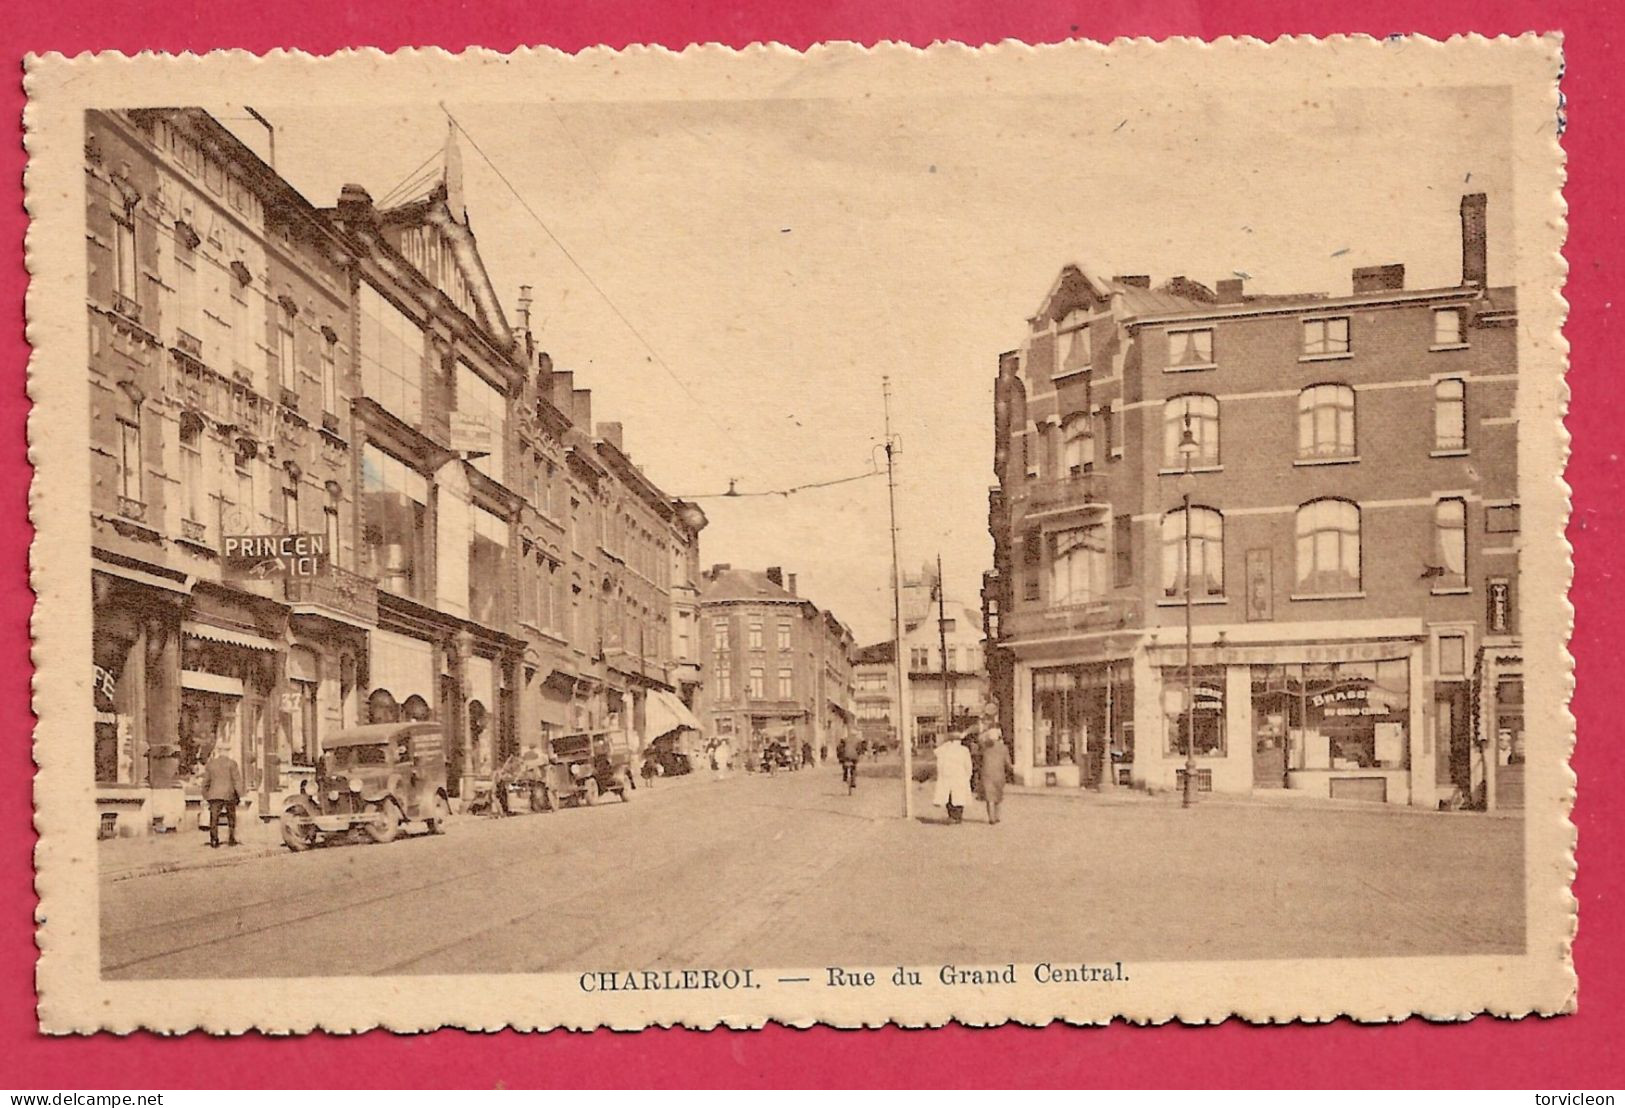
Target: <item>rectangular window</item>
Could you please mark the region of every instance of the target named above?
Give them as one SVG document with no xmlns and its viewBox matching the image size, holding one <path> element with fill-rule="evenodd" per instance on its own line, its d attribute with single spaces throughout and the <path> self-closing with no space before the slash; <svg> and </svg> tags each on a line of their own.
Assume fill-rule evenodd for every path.
<svg viewBox="0 0 1625 1108">
<path fill-rule="evenodd" d="M 1218 399 L 1210 395 L 1193 394 L 1171 398 L 1164 404 L 1164 468 L 1182 470 L 1187 467 L 1214 467 L 1220 465 L 1220 412 Z"/>
<path fill-rule="evenodd" d="M 141 450 L 141 434 L 138 412 L 133 419 L 119 419 L 120 449 L 120 480 L 119 495 L 138 504 L 143 502 L 143 480 Z"/>
<path fill-rule="evenodd" d="M 1061 376 L 1089 369 L 1092 365 L 1092 348 L 1090 327 L 1086 324 L 1080 327 L 1057 331 L 1057 365 L 1055 376 Z"/>
<path fill-rule="evenodd" d="M 1213 365 L 1213 330 L 1209 328 L 1169 331 L 1169 369 L 1207 368 Z"/>
<path fill-rule="evenodd" d="M 1434 512 L 1435 563 L 1429 567 L 1434 590 L 1466 588 L 1466 501 L 1460 498 L 1445 498 L 1438 501 Z"/>
<path fill-rule="evenodd" d="M 426 344 L 422 328 L 364 281 L 359 293 L 359 353 L 362 375 L 362 392 L 396 416 L 415 426 L 422 414 L 422 392 Z"/>
<path fill-rule="evenodd" d="M 1356 455 L 1355 434 L 1355 392 L 1351 387 L 1341 384 L 1322 384 L 1306 388 L 1299 394 L 1298 411 L 1298 455 L 1301 460 L 1352 458 Z"/>
<path fill-rule="evenodd" d="M 761 700 L 766 698 L 765 689 L 765 674 L 763 669 L 759 667 L 754 667 L 749 670 L 749 697 L 754 700 Z"/>
<path fill-rule="evenodd" d="M 207 494 L 204 472 L 201 429 L 195 425 L 190 426 L 183 420 L 181 429 L 182 497 L 185 521 L 199 525 L 206 525 Z"/>
<path fill-rule="evenodd" d="M 713 621 L 713 648 L 717 651 L 726 651 L 730 649 L 729 637 L 729 624 L 727 620 L 719 619 Z"/>
<path fill-rule="evenodd" d="M 1485 505 L 1485 532 L 1490 533 L 1517 533 L 1520 529 L 1520 510 L 1517 504 Z"/>
<path fill-rule="evenodd" d="M 752 650 L 763 650 L 763 625 L 759 619 L 752 619 L 748 626 L 748 647 Z"/>
<path fill-rule="evenodd" d="M 1225 668 L 1221 666 L 1195 666 L 1192 672 L 1194 697 L 1187 697 L 1186 672 L 1185 667 L 1164 667 L 1162 671 L 1166 753 L 1170 756 L 1185 756 L 1190 736 L 1194 735 L 1194 748 L 1197 756 L 1225 757 L 1226 753 L 1225 704 Z"/>
<path fill-rule="evenodd" d="M 474 467 L 499 482 L 504 482 L 507 407 L 504 395 L 465 363 L 459 361 L 456 369 L 457 413 L 460 422 L 464 421 L 471 436 L 469 444 L 472 449 L 485 452 L 486 456 L 474 459 Z"/>
<path fill-rule="evenodd" d="M 1437 347 L 1459 346 L 1465 344 L 1465 314 L 1462 308 L 1436 309 L 1433 314 L 1434 328 L 1433 345 Z"/>
<path fill-rule="evenodd" d="M 505 589 L 509 532 L 508 522 L 493 512 L 477 505 L 472 510 L 472 526 L 469 537 L 468 572 L 470 618 L 487 626 L 500 627 L 506 622 Z"/>
<path fill-rule="evenodd" d="M 322 383 L 323 411 L 337 415 L 340 411 L 340 397 L 336 351 L 337 343 L 335 339 L 329 339 L 324 336 L 320 346 Z"/>
<path fill-rule="evenodd" d="M 1349 317 L 1335 317 L 1303 321 L 1303 355 L 1308 357 L 1346 355 L 1351 351 Z"/>
<path fill-rule="evenodd" d="M 716 687 L 718 700 L 723 701 L 731 700 L 732 696 L 731 679 L 731 670 L 725 659 L 719 659 L 716 674 Z"/>
<path fill-rule="evenodd" d="M 793 668 L 780 668 L 778 672 L 778 697 L 782 700 L 789 700 L 794 698 L 794 679 Z"/>
<path fill-rule="evenodd" d="M 1055 532 L 1051 537 L 1050 582 L 1049 603 L 1053 606 L 1089 603 L 1103 598 L 1106 592 L 1108 568 L 1105 526 L 1099 524 Z"/>
<path fill-rule="evenodd" d="M 137 304 L 138 296 L 138 261 L 134 210 L 121 215 L 115 214 L 115 292 L 128 303 L 115 305 L 116 309 L 127 315 L 138 312 Z"/>
<path fill-rule="evenodd" d="M 370 444 L 364 448 L 362 463 L 362 505 L 365 515 L 363 538 L 372 572 L 381 587 L 402 596 L 420 597 L 426 593 L 430 583 L 425 562 L 428 543 L 427 528 L 428 483 L 424 476 L 402 461 Z"/>
<path fill-rule="evenodd" d="M 1439 635 L 1438 642 L 1439 659 L 1438 672 L 1439 677 L 1460 679 L 1465 677 L 1467 664 L 1466 636 L 1458 634 Z"/>
<path fill-rule="evenodd" d="M 259 525 L 256 505 L 253 473 L 251 468 L 252 460 L 240 463 L 240 467 L 235 470 L 236 485 L 234 504 L 234 516 L 229 529 L 241 533 L 256 531 Z"/>
<path fill-rule="evenodd" d="M 300 534 L 299 494 L 297 484 L 291 481 L 284 486 L 282 493 L 282 517 L 281 521 L 285 534 Z"/>
<path fill-rule="evenodd" d="M 1465 385 L 1463 380 L 1454 378 L 1439 381 L 1435 384 L 1434 393 L 1435 452 L 1456 452 L 1466 450 L 1465 431 L 1466 423 L 1465 400 Z"/>
<path fill-rule="evenodd" d="M 928 672 L 930 668 L 930 648 L 911 648 L 910 655 L 910 672 Z"/>
<path fill-rule="evenodd" d="M 297 365 L 296 361 L 294 309 L 285 303 L 280 306 L 278 314 L 277 341 L 277 354 L 279 370 L 279 383 L 282 388 L 292 393 L 297 393 Z"/>
<path fill-rule="evenodd" d="M 1133 581 L 1132 528 L 1132 516 L 1125 514 L 1114 516 L 1113 523 L 1113 547 L 1114 563 L 1113 586 L 1120 587 L 1131 585 Z"/>
<path fill-rule="evenodd" d="M 791 648 L 791 623 L 787 621 L 780 621 L 777 627 L 777 647 L 780 652 L 789 652 Z"/>
<path fill-rule="evenodd" d="M 328 503 L 324 507 L 324 532 L 330 563 L 335 566 L 340 565 L 341 558 L 340 535 L 340 515 L 336 497 L 330 496 Z"/>
</svg>

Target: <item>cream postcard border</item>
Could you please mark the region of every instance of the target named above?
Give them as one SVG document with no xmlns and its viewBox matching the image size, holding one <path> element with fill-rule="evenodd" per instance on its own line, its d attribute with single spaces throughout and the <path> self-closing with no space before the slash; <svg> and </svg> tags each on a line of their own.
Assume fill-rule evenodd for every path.
<svg viewBox="0 0 1625 1108">
<path fill-rule="evenodd" d="M 34 646 L 39 1020 L 46 1032 L 312 1030 L 690 1026 L 943 1024 L 1147 1021 L 1390 1019 L 1563 1013 L 1577 1003 L 1569 946 L 1578 920 L 1573 896 L 1572 745 L 1568 519 L 1565 344 L 1563 154 L 1560 144 L 1560 39 L 1525 37 L 1386 40 L 1367 38 L 1076 43 L 1037 47 L 1012 42 L 982 47 L 826 44 L 802 53 L 783 47 L 591 50 L 572 56 L 548 49 L 452 54 L 432 48 L 387 55 L 371 49 L 318 58 L 294 52 L 29 57 L 26 78 L 28 325 L 33 525 Z M 993 988 L 942 987 L 583 994 L 571 974 L 381 978 L 360 989 L 352 981 L 298 979 L 114 982 L 99 978 L 99 913 L 90 744 L 90 587 L 89 479 L 84 320 L 82 113 L 86 108 L 320 97 L 354 102 L 806 98 L 905 92 L 914 95 L 1075 93 L 1102 82 L 1142 84 L 1148 97 L 1296 83 L 1315 96 L 1360 86 L 1504 86 L 1513 89 L 1509 134 L 1513 170 L 1520 322 L 1519 481 L 1525 542 L 1520 573 L 1530 756 L 1526 771 L 1525 857 L 1527 945 L 1525 955 L 1136 964 L 1131 983 L 1068 993 L 1031 983 Z"/>
</svg>

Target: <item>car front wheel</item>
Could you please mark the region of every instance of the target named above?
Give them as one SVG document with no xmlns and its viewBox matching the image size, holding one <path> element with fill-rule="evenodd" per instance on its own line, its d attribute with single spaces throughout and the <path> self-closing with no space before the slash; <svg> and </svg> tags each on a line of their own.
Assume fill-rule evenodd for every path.
<svg viewBox="0 0 1625 1108">
<path fill-rule="evenodd" d="M 369 803 L 366 810 L 370 818 L 364 826 L 366 833 L 375 843 L 386 843 L 395 839 L 399 833 L 402 816 L 399 806 L 392 799 L 386 799 L 380 802 Z"/>
<path fill-rule="evenodd" d="M 429 833 L 434 834 L 444 834 L 450 815 L 449 801 L 443 794 L 436 794 L 431 809 L 431 813 L 428 819 Z"/>
<path fill-rule="evenodd" d="M 308 807 L 302 803 L 288 805 L 280 817 L 280 825 L 283 842 L 291 851 L 298 852 L 309 849 L 316 845 L 318 838 L 318 832 Z"/>
</svg>

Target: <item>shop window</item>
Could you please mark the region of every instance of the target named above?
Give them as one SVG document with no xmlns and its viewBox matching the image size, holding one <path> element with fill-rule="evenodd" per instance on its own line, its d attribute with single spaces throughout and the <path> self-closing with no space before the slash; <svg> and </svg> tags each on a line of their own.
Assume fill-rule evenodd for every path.
<svg viewBox="0 0 1625 1108">
<path fill-rule="evenodd" d="M 1222 597 L 1224 593 L 1223 548 L 1223 517 L 1217 510 L 1193 505 L 1188 511 L 1183 508 L 1174 509 L 1165 514 L 1162 521 L 1163 573 L 1164 596 L 1171 598 L 1183 597 L 1188 587 L 1195 598 Z M 1189 542 L 1186 536 L 1187 520 L 1189 528 Z M 1190 568 L 1187 573 L 1187 555 Z"/>
<path fill-rule="evenodd" d="M 1194 751 L 1198 757 L 1226 757 L 1226 722 L 1225 669 L 1221 666 L 1197 666 L 1192 669 L 1193 697 L 1187 697 L 1186 670 L 1183 666 L 1162 668 L 1165 751 L 1170 756 L 1185 756 L 1189 738 L 1194 735 Z"/>
<path fill-rule="evenodd" d="M 1404 769 L 1408 767 L 1409 705 L 1409 661 L 1401 658 L 1371 662 L 1305 663 L 1252 667 L 1252 693 L 1255 739 L 1263 743 L 1270 735 L 1284 734 L 1287 744 L 1287 765 L 1290 770 Z"/>
<path fill-rule="evenodd" d="M 1168 333 L 1169 345 L 1169 369 L 1207 368 L 1214 365 L 1213 352 L 1213 330 L 1209 328 L 1174 330 Z"/>
<path fill-rule="evenodd" d="M 1443 498 L 1436 503 L 1434 514 L 1434 561 L 1429 567 L 1434 590 L 1459 590 L 1467 587 L 1466 564 L 1466 501 L 1460 498 Z"/>
<path fill-rule="evenodd" d="M 381 587 L 401 595 L 417 598 L 425 594 L 429 584 L 426 565 L 428 484 L 425 478 L 402 461 L 368 443 L 363 452 L 362 477 L 362 498 L 365 515 L 364 540 L 373 573 Z"/>
<path fill-rule="evenodd" d="M 1172 398 L 1165 402 L 1163 418 L 1164 440 L 1163 468 L 1183 470 L 1187 464 L 1193 467 L 1212 467 L 1220 464 L 1220 445 L 1219 402 L 1215 397 L 1203 394 L 1190 394 Z M 1195 452 L 1188 453 L 1181 449 L 1187 427 L 1195 443 Z"/>
<path fill-rule="evenodd" d="M 1308 357 L 1344 356 L 1351 351 L 1349 317 L 1333 317 L 1303 321 L 1302 355 Z"/>
<path fill-rule="evenodd" d="M 1349 458 L 1356 454 L 1355 424 L 1355 392 L 1350 386 L 1342 384 L 1320 384 L 1301 390 L 1298 406 L 1298 457 L 1303 460 Z"/>
<path fill-rule="evenodd" d="M 1466 449 L 1465 429 L 1466 425 L 1465 398 L 1465 385 L 1461 379 L 1445 379 L 1436 383 L 1434 390 L 1434 414 L 1435 430 L 1434 451 L 1439 452 L 1458 452 Z"/>
<path fill-rule="evenodd" d="M 1359 507 L 1351 501 L 1328 498 L 1307 502 L 1296 512 L 1296 591 L 1303 595 L 1332 595 L 1358 592 L 1361 587 L 1361 520 Z"/>
<path fill-rule="evenodd" d="M 1092 525 L 1055 532 L 1051 535 L 1050 582 L 1049 604 L 1056 606 L 1088 603 L 1102 598 L 1106 594 L 1108 568 L 1106 544 L 1106 530 L 1104 525 Z"/>
<path fill-rule="evenodd" d="M 422 328 L 369 285 L 362 282 L 359 295 L 359 353 L 361 365 L 363 394 L 408 423 L 416 424 L 422 415 L 422 389 L 426 346 Z"/>
<path fill-rule="evenodd" d="M 1132 757 L 1134 712 L 1131 667 L 1126 663 L 1108 663 L 1036 670 L 1033 675 L 1034 766 L 1077 765 L 1081 768 L 1080 778 L 1085 785 L 1097 784 L 1111 767 Z"/>
</svg>

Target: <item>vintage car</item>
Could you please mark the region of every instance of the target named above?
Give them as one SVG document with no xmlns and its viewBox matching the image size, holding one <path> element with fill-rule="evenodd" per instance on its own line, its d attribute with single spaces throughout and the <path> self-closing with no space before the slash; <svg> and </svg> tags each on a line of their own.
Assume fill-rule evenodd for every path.
<svg viewBox="0 0 1625 1108">
<path fill-rule="evenodd" d="M 440 724 L 431 721 L 372 724 L 354 727 L 323 738 L 324 751 L 314 780 L 284 802 L 281 818 L 282 841 L 293 851 L 303 851 L 333 837 L 359 830 L 374 842 L 389 842 L 412 823 L 432 834 L 442 832 L 450 815 L 444 740 Z"/>
<path fill-rule="evenodd" d="M 553 737 L 550 742 L 550 761 L 547 767 L 547 790 L 554 805 L 592 805 L 605 793 L 614 793 L 623 801 L 629 800 L 629 790 L 634 787 L 630 777 L 630 760 L 625 753 L 615 750 L 608 735 L 601 732 L 580 732 Z"/>
</svg>

